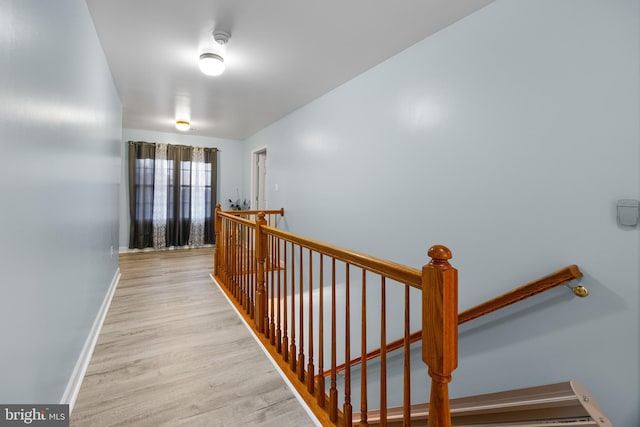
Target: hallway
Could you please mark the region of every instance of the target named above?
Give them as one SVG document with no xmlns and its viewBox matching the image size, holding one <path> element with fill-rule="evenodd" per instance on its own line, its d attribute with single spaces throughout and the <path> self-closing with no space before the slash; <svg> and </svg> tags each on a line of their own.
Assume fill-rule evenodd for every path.
<svg viewBox="0 0 640 427">
<path fill-rule="evenodd" d="M 121 278 L 81 388 L 71 419 L 71 426 L 135 425 L 140 426 L 178 425 L 199 426 L 304 426 L 313 424 L 218 289 L 213 284 L 209 276 L 213 268 L 213 248 L 120 254 Z"/>
</svg>

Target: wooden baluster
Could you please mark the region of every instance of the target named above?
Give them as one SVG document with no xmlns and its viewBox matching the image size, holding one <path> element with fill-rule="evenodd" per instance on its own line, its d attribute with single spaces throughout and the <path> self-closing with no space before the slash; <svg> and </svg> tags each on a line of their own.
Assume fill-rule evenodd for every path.
<svg viewBox="0 0 640 427">
<path fill-rule="evenodd" d="M 410 419 L 411 415 L 410 410 L 411 402 L 410 379 L 411 375 L 410 358 L 410 289 L 408 285 L 404 285 L 405 289 L 404 330 L 404 372 L 403 376 L 404 380 L 403 403 L 403 426 L 410 427 Z"/>
<path fill-rule="evenodd" d="M 240 303 L 246 312 L 245 299 L 244 297 L 245 293 L 243 287 L 243 283 L 241 280 L 241 275 L 239 274 L 240 266 L 239 264 L 241 248 L 239 250 L 238 242 L 240 237 L 239 234 L 239 225 L 236 223 L 234 223 L 235 234 L 234 247 L 234 284 L 238 287 L 241 298 Z"/>
<path fill-rule="evenodd" d="M 346 266 L 345 303 L 345 379 L 344 396 L 343 413 L 345 426 L 350 427 L 352 424 L 351 386 L 351 366 L 349 362 L 351 360 L 350 337 L 350 266 L 347 262 Z"/>
<path fill-rule="evenodd" d="M 236 272 L 237 255 L 236 252 L 236 237 L 237 227 L 235 223 L 231 223 L 231 257 L 232 261 L 230 274 L 231 276 L 231 281 L 232 285 L 237 293 Z M 236 295 L 236 300 L 238 300 L 238 295 Z"/>
<path fill-rule="evenodd" d="M 325 404 L 325 383 L 323 359 L 324 359 L 324 337 L 323 312 L 324 308 L 323 303 L 323 255 L 321 252 L 319 255 L 319 330 L 318 353 L 318 369 L 319 375 L 317 381 L 317 402 L 319 406 L 324 408 Z"/>
<path fill-rule="evenodd" d="M 248 304 L 250 317 L 255 320 L 255 309 L 256 283 L 257 260 L 255 235 L 253 234 L 251 229 L 245 226 L 248 237 L 248 241 L 246 253 L 246 276 L 249 283 Z"/>
<path fill-rule="evenodd" d="M 242 237 L 241 242 L 241 257 L 239 261 L 240 268 L 239 273 L 245 289 L 244 296 L 244 308 L 247 313 L 251 318 L 251 307 L 250 305 L 252 288 L 251 283 L 251 278 L 248 271 L 249 269 L 245 261 L 248 257 L 247 254 L 249 250 L 249 245 L 251 244 L 251 240 L 250 236 L 244 236 L 244 225 L 239 225 L 240 232 Z"/>
<path fill-rule="evenodd" d="M 227 255 L 228 264 L 228 268 L 227 272 L 229 287 L 232 293 L 237 301 L 237 297 L 233 281 L 233 270 L 234 256 L 233 247 L 234 243 L 233 232 L 233 223 L 229 220 L 227 220 L 228 242 L 227 250 L 228 256 Z"/>
<path fill-rule="evenodd" d="M 225 222 L 223 218 L 220 218 L 220 240 L 217 240 L 215 244 L 219 253 L 220 260 L 218 273 L 218 277 L 222 277 L 225 287 L 227 284 L 225 275 L 226 267 L 226 259 L 225 255 L 227 246 L 226 244 L 227 234 L 225 231 Z"/>
<path fill-rule="evenodd" d="M 367 355 L 367 347 L 366 343 L 367 339 L 367 321 L 366 298 L 366 272 L 363 268 L 362 273 L 362 287 L 361 291 L 362 301 L 361 318 L 362 316 L 361 325 L 361 385 L 360 426 L 368 426 L 367 407 L 367 358 L 363 356 Z"/>
<path fill-rule="evenodd" d="M 297 371 L 298 379 L 302 382 L 304 382 L 304 365 L 305 361 L 304 348 L 304 328 L 303 324 L 304 314 L 304 292 L 303 269 L 303 249 L 301 245 L 299 248 L 299 330 L 299 351 L 297 363 Z"/>
<path fill-rule="evenodd" d="M 248 237 L 244 235 L 243 225 L 239 224 L 238 226 L 240 239 L 239 238 L 240 243 L 238 265 L 238 273 L 239 277 L 245 285 L 244 298 L 244 307 L 249 316 L 251 316 L 251 310 L 249 305 L 251 294 L 251 288 L 250 277 L 246 274 L 244 274 L 245 269 L 244 260 L 246 257 L 246 252 L 248 249 L 248 245 L 244 242 Z"/>
<path fill-rule="evenodd" d="M 228 279 L 226 275 L 228 270 L 227 265 L 227 259 L 228 240 L 229 234 L 224 220 L 221 220 L 222 225 L 221 232 L 221 240 L 216 242 L 216 245 L 220 245 L 220 253 L 221 259 L 220 266 L 221 270 L 219 273 L 223 279 L 226 287 L 228 288 Z"/>
<path fill-rule="evenodd" d="M 226 273 L 227 281 L 227 286 L 235 298 L 235 296 L 232 281 L 232 274 L 233 256 L 232 252 L 233 244 L 232 240 L 233 236 L 233 230 L 230 223 L 228 218 L 225 223 L 228 235 L 227 236 L 228 243 L 226 248 L 227 256 L 227 269 Z"/>
<path fill-rule="evenodd" d="M 239 267 L 239 276 L 240 284 L 242 291 L 242 305 L 246 313 L 250 315 L 249 301 L 250 297 L 250 283 L 249 276 L 242 273 L 244 266 L 242 260 L 245 256 L 248 246 L 243 243 L 239 252 L 242 254 L 238 261 Z M 239 230 L 242 234 L 242 226 L 238 225 Z M 244 240 L 244 236 L 241 235 Z"/>
<path fill-rule="evenodd" d="M 242 249 L 243 256 L 240 261 L 242 278 L 245 282 L 246 286 L 245 299 L 245 310 L 248 314 L 250 318 L 253 318 L 252 314 L 252 305 L 251 305 L 253 293 L 253 286 L 252 277 L 250 273 L 250 269 L 251 263 L 247 262 L 249 258 L 249 248 L 251 247 L 252 241 L 251 235 L 245 236 L 243 231 L 244 226 L 241 225 L 241 230 L 243 233 L 243 251 Z M 245 239 L 247 240 L 245 245 Z"/>
<path fill-rule="evenodd" d="M 251 302 L 253 299 L 253 278 L 251 275 L 251 264 L 249 261 L 249 249 L 253 243 L 251 236 L 245 236 L 246 228 L 243 224 L 240 227 L 243 233 L 242 238 L 242 257 L 240 260 L 240 273 L 245 281 L 247 290 L 245 293 L 245 309 L 249 315 L 249 317 L 253 319 L 253 314 L 251 308 Z"/>
<path fill-rule="evenodd" d="M 450 427 L 451 423 L 449 399 L 448 394 L 448 384 L 451 380 L 451 374 L 457 366 L 457 327 L 458 323 L 457 306 L 457 270 L 450 265 L 448 260 L 452 258 L 451 251 L 446 247 L 438 245 L 430 248 L 427 255 L 433 259 L 422 270 L 423 285 L 422 298 L 423 339 L 422 352 L 423 360 L 428 366 L 428 372 L 431 379 L 431 390 L 428 423 L 428 427 Z"/>
<path fill-rule="evenodd" d="M 220 272 L 220 243 L 220 236 L 222 229 L 222 220 L 219 214 L 221 212 L 221 208 L 220 204 L 216 204 L 215 210 L 214 229 L 215 234 L 214 257 L 214 276 L 219 276 Z"/>
<path fill-rule="evenodd" d="M 387 341 L 386 336 L 386 280 L 383 275 L 381 278 L 381 311 L 380 315 L 381 325 L 380 370 L 380 416 L 381 420 L 380 423 L 381 427 L 387 427 L 387 352 L 386 345 Z"/>
<path fill-rule="evenodd" d="M 309 307 L 308 314 L 309 318 L 308 351 L 307 380 L 307 391 L 313 395 L 315 390 L 314 371 L 315 373 L 314 360 L 313 333 L 313 258 L 311 249 L 309 249 Z"/>
<path fill-rule="evenodd" d="M 295 250 L 293 242 L 291 245 L 291 338 L 290 336 L 291 342 L 289 351 L 290 353 L 290 366 L 292 371 L 296 372 L 296 356 L 295 329 L 296 328 L 295 323 Z"/>
<path fill-rule="evenodd" d="M 265 271 L 268 245 L 267 240 L 267 236 L 261 228 L 267 224 L 264 213 L 260 211 L 256 225 L 255 247 L 257 268 L 257 286 L 255 300 L 255 322 L 257 331 L 264 334 L 267 330 L 268 320 L 266 310 L 267 305 L 265 283 Z"/>
<path fill-rule="evenodd" d="M 238 235 L 237 237 L 238 229 L 238 225 L 234 222 L 230 222 L 231 231 L 231 255 L 232 259 L 231 264 L 231 282 L 239 295 L 236 298 L 242 306 L 242 300 L 240 300 L 241 292 L 240 286 L 238 286 L 236 267 L 238 263 L 238 247 L 237 243 Z"/>
<path fill-rule="evenodd" d="M 270 270 L 270 294 L 268 297 L 268 301 L 270 301 L 270 316 L 268 316 L 270 320 L 268 331 L 269 331 L 270 344 L 274 346 L 276 341 L 275 332 L 275 294 L 274 290 L 275 282 L 274 278 L 275 272 L 274 260 L 275 254 L 275 238 L 272 236 L 270 236 L 270 243 L 269 247 L 270 249 L 270 253 L 268 259 L 268 263 Z"/>
<path fill-rule="evenodd" d="M 332 422 L 336 422 L 338 418 L 337 406 L 338 406 L 337 380 L 336 363 L 336 331 L 337 327 L 336 322 L 336 281 L 335 270 L 336 272 L 335 258 L 332 258 L 332 283 L 331 306 L 331 375 L 329 395 L 329 417 Z"/>
<path fill-rule="evenodd" d="M 287 363 L 289 360 L 289 354 L 288 331 L 288 313 L 287 300 L 288 302 L 287 293 L 287 243 L 283 241 L 283 262 L 284 266 L 283 275 L 283 335 L 282 349 L 283 359 Z"/>
<path fill-rule="evenodd" d="M 251 292 L 250 279 L 248 275 L 244 274 L 245 267 L 243 260 L 246 256 L 245 252 L 248 250 L 248 245 L 244 243 L 247 238 L 243 233 L 243 225 L 238 225 L 240 236 L 240 245 L 238 265 L 238 274 L 241 279 L 245 285 L 244 298 L 244 306 L 245 310 L 251 317 L 251 312 L 249 304 Z"/>
<path fill-rule="evenodd" d="M 277 269 L 277 292 L 276 305 L 277 309 L 276 314 L 276 329 L 275 333 L 276 337 L 276 351 L 281 354 L 282 350 L 281 340 L 282 338 L 281 329 L 281 279 L 280 258 L 280 241 L 278 238 L 274 238 L 275 243 L 274 244 L 276 248 L 275 255 L 275 264 L 274 269 L 278 268 Z"/>
<path fill-rule="evenodd" d="M 247 227 L 248 231 L 252 237 L 252 243 L 248 252 L 249 256 L 248 262 L 249 266 L 249 275 L 252 285 L 251 302 L 251 306 L 252 314 L 255 320 L 256 299 L 258 284 L 257 276 L 258 268 L 257 245 L 258 235 L 254 229 L 253 233 L 251 228 Z M 263 332 L 264 330 L 264 320 L 260 320 L 263 325 Z M 263 298 L 265 304 L 267 300 Z"/>
<path fill-rule="evenodd" d="M 257 287 L 257 267 L 256 238 L 257 236 L 253 233 L 251 228 L 245 226 L 249 237 L 249 242 L 247 250 L 247 258 L 246 262 L 247 266 L 247 277 L 250 283 L 249 304 L 251 317 L 256 323 L 255 312 L 255 306 Z"/>
<path fill-rule="evenodd" d="M 243 291 L 241 285 L 239 282 L 238 269 L 238 225 L 239 224 L 233 223 L 234 234 L 233 245 L 233 255 L 234 259 L 233 270 L 233 282 L 240 294 L 240 299 L 241 297 L 240 303 L 243 308 L 244 304 Z"/>
<path fill-rule="evenodd" d="M 265 278 L 264 289 L 264 333 L 265 337 L 271 341 L 271 332 L 269 315 L 270 311 L 269 309 L 270 293 L 270 286 L 273 286 L 270 280 L 269 267 L 269 255 L 270 249 L 269 236 L 265 235 L 265 253 L 264 274 Z M 265 216 L 265 226 L 267 223 L 265 214 Z"/>
<path fill-rule="evenodd" d="M 234 259 L 233 263 L 233 281 L 234 285 L 238 289 L 239 299 L 240 306 L 244 308 L 244 291 L 242 287 L 243 283 L 240 281 L 240 277 L 238 274 L 239 253 L 238 244 L 238 232 L 239 226 L 237 223 L 233 223 L 234 232 L 234 236 L 233 246 L 234 244 L 233 255 Z"/>
<path fill-rule="evenodd" d="M 230 265 L 229 266 L 230 260 L 230 244 L 231 232 L 230 232 L 227 219 L 223 219 L 223 231 L 224 249 L 223 247 L 224 255 L 224 265 L 223 263 L 224 273 L 223 271 L 224 277 L 225 285 L 229 291 L 232 291 L 229 275 Z"/>
<path fill-rule="evenodd" d="M 237 223 L 237 242 L 238 246 L 237 251 L 237 260 L 236 264 L 237 270 L 236 269 L 237 280 L 242 284 L 243 282 L 246 286 L 246 278 L 243 272 L 243 264 L 242 262 L 246 245 L 243 244 L 244 237 L 242 233 L 242 225 Z M 243 306 L 246 312 L 250 313 L 250 310 L 248 308 L 248 290 L 245 285 L 243 293 Z"/>
</svg>

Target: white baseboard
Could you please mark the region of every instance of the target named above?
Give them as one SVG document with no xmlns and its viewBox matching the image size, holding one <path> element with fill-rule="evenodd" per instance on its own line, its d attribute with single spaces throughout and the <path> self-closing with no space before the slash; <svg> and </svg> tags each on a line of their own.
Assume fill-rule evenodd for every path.
<svg viewBox="0 0 640 427">
<path fill-rule="evenodd" d="M 304 400 L 290 381 L 281 369 L 277 362 L 273 358 L 269 352 L 258 338 L 254 334 L 252 328 L 247 323 L 242 315 L 238 311 L 235 306 L 224 291 L 223 291 L 221 286 L 215 279 L 212 274 L 209 275 L 212 280 L 220 290 L 222 294 L 227 300 L 238 316 L 250 333 L 261 349 L 268 358 L 278 373 L 292 392 L 312 421 L 317 427 L 322 427 L 322 425 L 313 412 L 308 407 Z"/>
<path fill-rule="evenodd" d="M 83 380 L 100 333 L 103 324 L 114 294 L 121 276 L 119 267 L 118 267 L 110 285 L 87 338 L 73 371 L 63 395 L 60 404 L 69 404 L 69 415 L 72 412 Z"/>
<path fill-rule="evenodd" d="M 149 252 L 172 250 L 196 249 L 205 248 L 212 248 L 216 246 L 213 244 L 206 244 L 201 246 L 182 246 L 178 247 L 174 246 L 164 248 L 155 248 L 151 247 L 142 249 L 136 249 L 138 248 L 131 249 L 127 247 L 119 247 L 119 253 L 122 254 L 130 253 Z"/>
</svg>

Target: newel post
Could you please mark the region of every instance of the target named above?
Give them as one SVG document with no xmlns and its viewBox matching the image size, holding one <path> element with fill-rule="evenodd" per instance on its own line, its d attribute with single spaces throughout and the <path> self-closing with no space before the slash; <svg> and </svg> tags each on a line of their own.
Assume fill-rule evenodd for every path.
<svg viewBox="0 0 640 427">
<path fill-rule="evenodd" d="M 428 423 L 428 427 L 450 427 L 451 423 L 448 390 L 448 384 L 451 380 L 451 373 L 457 368 L 458 325 L 458 297 L 457 270 L 450 265 L 448 260 L 452 258 L 451 251 L 444 246 L 437 245 L 429 248 L 428 255 L 432 260 L 422 268 L 422 310 L 423 328 L 422 337 L 423 360 L 428 366 L 428 372 L 431 379 L 431 390 Z"/>
<path fill-rule="evenodd" d="M 256 249 L 255 254 L 257 262 L 257 282 L 255 308 L 255 321 L 257 331 L 261 333 L 265 332 L 266 318 L 266 310 L 267 304 L 265 292 L 265 275 L 267 252 L 268 246 L 267 239 L 267 235 L 263 232 L 262 227 L 267 225 L 264 212 L 260 212 L 258 215 L 258 219 L 256 222 Z"/>
<path fill-rule="evenodd" d="M 221 208 L 220 204 L 216 204 L 215 211 L 215 216 L 214 227 L 215 235 L 214 258 L 214 276 L 219 277 L 220 272 L 220 268 L 221 242 L 220 238 L 222 227 L 222 219 L 218 213 L 221 212 Z"/>
</svg>

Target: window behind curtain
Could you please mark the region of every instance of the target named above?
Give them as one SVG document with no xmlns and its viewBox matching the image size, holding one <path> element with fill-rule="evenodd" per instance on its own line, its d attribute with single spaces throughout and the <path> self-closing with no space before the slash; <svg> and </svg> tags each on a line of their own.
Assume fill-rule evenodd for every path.
<svg viewBox="0 0 640 427">
<path fill-rule="evenodd" d="M 145 159 L 136 159 L 136 177 L 135 181 L 136 191 L 136 217 L 142 219 L 145 223 L 152 220 L 153 210 L 154 171 L 154 159 L 143 158 Z"/>
</svg>

